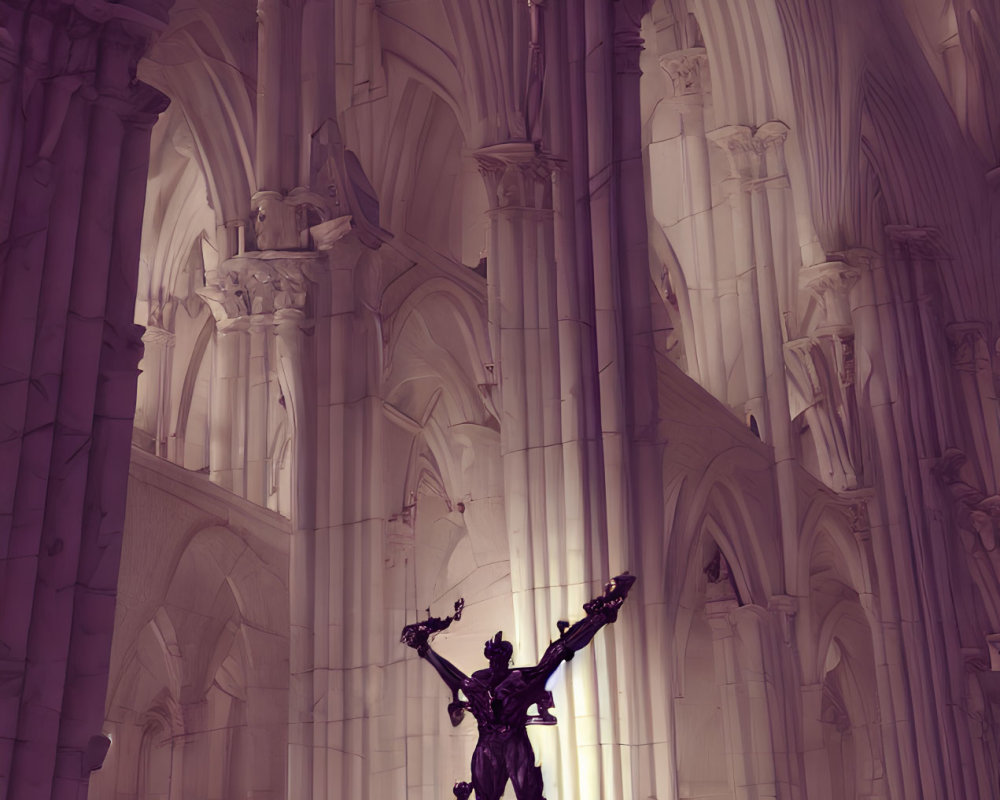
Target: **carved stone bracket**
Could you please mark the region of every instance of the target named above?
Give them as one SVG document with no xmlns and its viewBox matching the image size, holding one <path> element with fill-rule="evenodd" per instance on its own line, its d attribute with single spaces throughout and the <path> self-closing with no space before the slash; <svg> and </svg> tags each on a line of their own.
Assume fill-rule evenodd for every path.
<svg viewBox="0 0 1000 800">
<path fill-rule="evenodd" d="M 731 178 L 740 180 L 743 189 L 750 191 L 767 187 L 774 184 L 787 185 L 787 170 L 785 165 L 784 146 L 789 130 L 788 126 L 779 121 L 770 121 L 756 128 L 739 125 L 725 126 L 706 133 L 706 137 L 726 152 L 729 162 Z"/>
<path fill-rule="evenodd" d="M 889 225 L 884 229 L 893 246 L 894 254 L 897 258 L 920 261 L 930 261 L 947 260 L 950 256 L 941 241 L 940 231 L 933 227 L 922 227 L 902 225 Z"/>
<path fill-rule="evenodd" d="M 696 96 L 711 92 L 708 60 L 705 48 L 692 48 L 672 52 L 660 58 L 659 63 L 661 68 L 670 80 L 674 91 L 674 99 L 689 96 Z"/>
<path fill-rule="evenodd" d="M 950 324 L 946 327 L 950 356 L 953 366 L 960 371 L 974 372 L 991 369 L 990 359 L 986 344 L 986 326 L 980 322 L 961 322 Z"/>
<path fill-rule="evenodd" d="M 760 161 L 758 152 L 754 146 L 753 139 L 753 130 L 750 126 L 730 125 L 707 132 L 705 137 L 725 152 L 728 160 L 731 179 L 736 179 L 742 182 L 756 179 L 760 177 Z"/>
<path fill-rule="evenodd" d="M 940 459 L 933 470 L 957 505 L 960 526 L 968 531 L 974 531 L 978 536 L 981 545 L 989 553 L 997 548 L 997 529 L 1000 522 L 1000 496 L 987 496 L 982 489 L 969 481 L 974 480 L 964 468 L 968 459 L 964 452 L 956 449 L 950 449 Z"/>
<path fill-rule="evenodd" d="M 817 332 L 823 334 L 842 334 L 850 331 L 852 325 L 849 300 L 850 291 L 860 278 L 861 273 L 859 269 L 840 260 L 829 260 L 802 269 L 799 274 L 799 286 L 809 291 L 819 302 L 824 312 L 824 319 Z"/>
</svg>

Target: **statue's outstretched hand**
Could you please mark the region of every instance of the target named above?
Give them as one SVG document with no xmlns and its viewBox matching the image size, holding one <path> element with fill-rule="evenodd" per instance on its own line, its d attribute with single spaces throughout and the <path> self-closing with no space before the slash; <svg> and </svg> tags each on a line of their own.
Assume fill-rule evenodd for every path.
<svg viewBox="0 0 1000 800">
<path fill-rule="evenodd" d="M 604 593 L 584 605 L 584 609 L 589 617 L 600 615 L 604 617 L 606 623 L 612 623 L 617 619 L 618 611 L 625 600 L 631 587 L 635 583 L 636 577 L 626 572 L 612 579 L 605 587 Z"/>
</svg>

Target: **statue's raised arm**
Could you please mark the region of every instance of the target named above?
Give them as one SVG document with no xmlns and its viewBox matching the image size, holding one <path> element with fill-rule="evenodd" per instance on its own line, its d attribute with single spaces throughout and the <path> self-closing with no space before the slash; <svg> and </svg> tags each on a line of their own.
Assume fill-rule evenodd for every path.
<svg viewBox="0 0 1000 800">
<path fill-rule="evenodd" d="M 462 720 L 466 704 L 459 699 L 458 692 L 463 682 L 468 679 L 467 675 L 449 661 L 438 654 L 430 646 L 429 639 L 431 635 L 447 629 L 453 621 L 460 620 L 464 606 L 464 597 L 454 603 L 455 614 L 444 618 L 430 616 L 425 620 L 407 625 L 403 628 L 400 641 L 417 650 L 418 655 L 428 661 L 435 669 L 451 691 L 453 699 L 448 709 L 452 724 L 456 727 Z"/>
<path fill-rule="evenodd" d="M 537 672 L 547 677 L 558 667 L 561 662 L 570 660 L 576 652 L 586 647 L 603 626 L 615 622 L 620 609 L 637 577 L 626 572 L 614 578 L 606 585 L 603 593 L 583 606 L 587 616 L 570 626 L 563 622 L 559 623 L 561 634 L 559 639 L 550 644 L 536 668 Z"/>
</svg>

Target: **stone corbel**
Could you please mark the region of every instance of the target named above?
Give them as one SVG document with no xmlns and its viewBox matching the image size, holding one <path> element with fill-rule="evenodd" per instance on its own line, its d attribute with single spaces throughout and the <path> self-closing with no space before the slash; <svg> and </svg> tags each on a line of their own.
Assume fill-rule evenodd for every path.
<svg viewBox="0 0 1000 800">
<path fill-rule="evenodd" d="M 859 269 L 841 260 L 829 260 L 802 269 L 799 274 L 799 286 L 809 291 L 816 299 L 823 311 L 824 319 L 816 332 L 821 335 L 850 335 L 853 330 L 852 326 L 850 306 L 850 292 L 860 278 L 861 273 Z"/>
<path fill-rule="evenodd" d="M 671 82 L 674 100 L 692 96 L 697 98 L 711 92 L 708 60 L 705 48 L 692 48 L 672 52 L 660 58 L 659 63 L 661 69 Z"/>
<path fill-rule="evenodd" d="M 784 147 L 790 128 L 782 121 L 770 121 L 758 127 L 753 136 L 754 144 L 764 162 L 764 174 L 768 181 L 783 180 L 787 186 L 787 168 L 785 160 Z"/>
<path fill-rule="evenodd" d="M 707 132 L 706 138 L 725 152 L 728 160 L 730 180 L 735 180 L 742 186 L 761 177 L 761 161 L 759 151 L 754 145 L 752 127 L 739 125 L 729 125 Z"/>
<path fill-rule="evenodd" d="M 960 322 L 947 325 L 946 331 L 952 365 L 959 371 L 976 373 L 981 370 L 988 370 L 992 368 L 986 346 L 986 326 L 980 322 Z"/>
<path fill-rule="evenodd" d="M 940 231 L 933 227 L 923 227 L 903 225 L 887 225 L 885 230 L 893 246 L 895 257 L 913 261 L 928 261 L 933 262 L 949 259 L 948 253 L 941 241 Z"/>
</svg>

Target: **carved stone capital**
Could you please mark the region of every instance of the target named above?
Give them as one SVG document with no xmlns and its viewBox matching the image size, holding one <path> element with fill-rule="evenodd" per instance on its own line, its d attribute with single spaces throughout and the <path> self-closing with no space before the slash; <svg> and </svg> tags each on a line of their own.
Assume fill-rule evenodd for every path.
<svg viewBox="0 0 1000 800">
<path fill-rule="evenodd" d="M 828 259 L 832 261 L 841 261 L 856 269 L 861 273 L 882 267 L 883 258 L 881 254 L 875 251 L 864 248 L 851 248 L 846 250 L 827 254 Z"/>
<path fill-rule="evenodd" d="M 981 369 L 990 369 L 989 357 L 986 348 L 986 326 L 979 322 L 961 322 L 947 325 L 946 332 L 951 360 L 954 367 L 960 371 L 975 372 Z"/>
<path fill-rule="evenodd" d="M 903 225 L 889 225 L 884 229 L 892 244 L 895 257 L 912 260 L 927 261 L 947 260 L 949 256 L 941 241 L 940 231 L 933 227 L 923 227 Z"/>
<path fill-rule="evenodd" d="M 822 333 L 841 333 L 851 328 L 849 297 L 850 291 L 860 278 L 861 270 L 840 260 L 831 260 L 803 268 L 799 274 L 799 283 L 801 288 L 806 289 L 816 298 L 824 312 L 824 319 L 820 329 Z"/>
<path fill-rule="evenodd" d="M 659 63 L 660 67 L 670 80 L 673 88 L 675 98 L 711 92 L 707 54 L 704 48 L 692 48 L 672 52 L 660 58 Z"/>
<path fill-rule="evenodd" d="M 752 127 L 739 125 L 730 125 L 713 130 L 706 133 L 706 138 L 725 152 L 728 159 L 730 170 L 730 177 L 744 181 L 759 178 L 760 161 L 758 152 L 754 145 Z"/>
<path fill-rule="evenodd" d="M 542 210 L 551 208 L 551 187 L 553 175 L 560 165 L 559 161 L 545 154 L 537 152 L 534 144 L 526 142 L 508 142 L 476 150 L 474 155 L 480 172 L 486 182 L 492 210 L 515 209 L 529 209 Z"/>
<path fill-rule="evenodd" d="M 290 253 L 279 251 L 244 254 L 230 259 L 220 265 L 215 282 L 196 291 L 209 306 L 220 328 L 232 328 L 233 321 L 260 315 L 268 315 L 287 310 L 304 314 L 307 310 L 310 285 L 316 281 L 323 258 L 312 253 Z"/>
<path fill-rule="evenodd" d="M 871 538 L 871 530 L 867 500 L 862 500 L 852 504 L 849 508 L 851 520 L 851 529 L 857 539 L 863 542 Z"/>
</svg>

